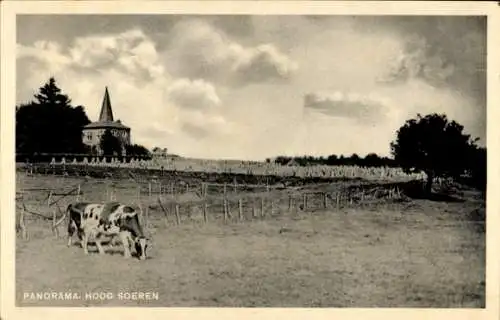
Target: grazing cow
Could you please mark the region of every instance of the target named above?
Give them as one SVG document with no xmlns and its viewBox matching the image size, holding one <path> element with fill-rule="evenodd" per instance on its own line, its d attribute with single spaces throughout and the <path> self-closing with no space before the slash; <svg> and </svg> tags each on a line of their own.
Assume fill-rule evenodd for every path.
<svg viewBox="0 0 500 320">
<path fill-rule="evenodd" d="M 100 254 L 104 254 L 105 252 L 101 244 L 100 236 L 110 236 L 111 240 L 118 235 L 123 245 L 125 258 L 131 257 L 130 248 L 132 242 L 134 244 L 137 255 L 140 260 L 146 259 L 147 240 L 140 225 L 137 212 L 132 207 L 115 202 L 103 204 L 79 202 L 69 205 L 66 212 L 69 216 L 68 233 L 68 241 L 67 245 L 70 246 L 72 237 L 76 230 L 85 254 L 88 254 L 88 241 L 90 237 L 94 238 L 97 247 Z"/>
</svg>

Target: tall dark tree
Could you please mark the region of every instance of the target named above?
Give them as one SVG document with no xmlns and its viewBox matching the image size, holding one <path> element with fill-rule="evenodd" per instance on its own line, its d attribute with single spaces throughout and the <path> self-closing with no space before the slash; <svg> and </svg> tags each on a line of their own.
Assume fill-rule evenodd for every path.
<svg viewBox="0 0 500 320">
<path fill-rule="evenodd" d="M 433 114 L 423 116 L 417 114 L 417 119 L 408 120 L 397 132 L 397 139 L 391 143 L 391 150 L 395 160 L 403 169 L 407 173 L 424 171 L 427 176 L 427 182 L 425 188 L 426 192 L 430 195 L 433 179 L 438 176 L 445 177 L 457 177 L 463 173 L 470 165 L 470 151 L 477 140 L 471 140 L 470 135 L 463 133 L 463 126 L 454 121 L 449 121 L 445 115 Z"/>
<path fill-rule="evenodd" d="M 82 142 L 82 128 L 90 122 L 82 106 L 73 107 L 71 104 L 71 99 L 66 95 L 62 93 L 54 78 L 50 78 L 44 86 L 40 88 L 38 93 L 34 95 L 35 100 L 29 103 L 16 106 L 16 152 L 29 154 L 38 153 L 76 153 L 85 152 L 85 147 Z"/>
<path fill-rule="evenodd" d="M 472 145 L 469 151 L 470 153 L 469 157 L 470 163 L 468 170 L 469 176 L 469 180 L 473 185 L 481 190 L 486 190 L 487 178 L 487 152 L 486 148 L 479 147 Z"/>
<path fill-rule="evenodd" d="M 121 155 L 122 150 L 122 146 L 120 141 L 117 137 L 113 135 L 109 129 L 106 129 L 100 140 L 100 148 L 102 151 L 104 156 L 116 156 Z"/>
</svg>

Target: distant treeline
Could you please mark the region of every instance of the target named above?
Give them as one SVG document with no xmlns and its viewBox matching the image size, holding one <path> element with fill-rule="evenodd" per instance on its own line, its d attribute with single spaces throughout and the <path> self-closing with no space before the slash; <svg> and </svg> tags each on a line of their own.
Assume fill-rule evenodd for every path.
<svg viewBox="0 0 500 320">
<path fill-rule="evenodd" d="M 272 160 L 267 158 L 267 162 L 273 162 L 282 165 L 296 165 L 300 166 L 319 165 L 328 165 L 332 166 L 337 165 L 348 165 L 366 167 L 379 167 L 383 166 L 390 167 L 398 167 L 398 165 L 393 158 L 385 157 L 381 157 L 374 153 L 371 153 L 362 158 L 356 154 L 346 157 L 342 155 L 339 156 L 335 155 L 315 157 L 313 156 L 297 156 L 293 157 L 287 156 L 279 156 Z"/>
</svg>

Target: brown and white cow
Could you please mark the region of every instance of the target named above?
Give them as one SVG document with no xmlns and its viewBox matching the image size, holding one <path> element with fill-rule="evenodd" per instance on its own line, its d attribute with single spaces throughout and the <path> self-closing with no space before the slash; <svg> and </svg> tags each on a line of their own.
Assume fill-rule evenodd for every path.
<svg viewBox="0 0 500 320">
<path fill-rule="evenodd" d="M 132 207 L 115 202 L 103 204 L 95 203 L 78 202 L 69 205 L 66 212 L 69 216 L 68 233 L 68 241 L 67 245 L 71 247 L 71 240 L 76 230 L 85 254 L 88 254 L 88 242 L 89 238 L 93 238 L 100 254 L 105 253 L 101 243 L 101 237 L 106 236 L 111 237 L 111 240 L 118 235 L 123 245 L 125 258 L 131 257 L 130 247 L 133 242 L 137 255 L 140 260 L 146 260 L 147 240 L 140 224 L 138 214 Z"/>
</svg>

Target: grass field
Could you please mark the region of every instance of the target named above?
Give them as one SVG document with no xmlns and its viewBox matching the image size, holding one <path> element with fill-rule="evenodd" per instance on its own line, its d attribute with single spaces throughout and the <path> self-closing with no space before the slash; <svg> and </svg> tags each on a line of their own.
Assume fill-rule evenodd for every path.
<svg viewBox="0 0 500 320">
<path fill-rule="evenodd" d="M 484 202 L 474 190 L 464 190 L 460 201 L 446 202 L 442 201 L 416 200 L 395 203 L 389 202 L 324 211 L 298 212 L 265 219 L 224 225 L 220 223 L 171 225 L 165 226 L 160 215 L 151 214 L 148 231 L 153 241 L 147 261 L 123 260 L 119 245 L 104 256 L 99 256 L 93 245 L 88 257 L 78 245 L 67 248 L 64 238 L 54 239 L 47 221 L 29 220 L 30 240 L 18 239 L 16 245 L 16 301 L 21 306 L 161 306 L 192 307 L 203 306 L 228 307 L 485 307 L 485 236 L 482 223 L 474 221 L 477 212 L 484 212 Z M 115 300 L 35 300 L 23 299 L 23 293 L 48 291 L 85 293 L 90 292 L 113 292 Z M 158 292 L 158 300 L 144 301 L 115 299 L 120 290 Z M 30 187 L 46 182 L 48 178 L 31 180 Z"/>
</svg>

